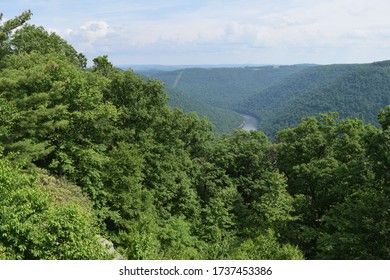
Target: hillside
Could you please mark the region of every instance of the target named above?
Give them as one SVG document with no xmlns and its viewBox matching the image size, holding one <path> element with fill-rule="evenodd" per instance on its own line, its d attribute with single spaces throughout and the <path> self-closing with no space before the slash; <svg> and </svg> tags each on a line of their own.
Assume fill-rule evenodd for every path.
<svg viewBox="0 0 390 280">
<path fill-rule="evenodd" d="M 356 117 L 364 119 L 366 123 L 378 125 L 377 116 L 379 110 L 390 103 L 390 70 L 386 63 L 372 64 L 332 65 L 313 67 L 292 75 L 278 84 L 263 90 L 241 103 L 241 110 L 254 115 L 259 119 L 259 129 L 272 136 L 279 130 L 296 125 L 302 117 L 329 112 L 337 112 L 343 117 Z"/>
<path fill-rule="evenodd" d="M 378 115 L 379 128 L 369 125 L 358 119 L 342 119 L 331 113 L 304 118 L 297 126 L 277 132 L 275 144 L 262 132 L 238 130 L 222 135 L 214 133 L 209 120 L 171 108 L 167 104 L 168 97 L 164 85 L 156 79 L 146 79 L 130 70 L 123 71 L 114 67 L 106 55 L 95 57 L 91 68 L 87 68 L 87 58 L 55 33 L 49 33 L 42 27 L 26 24 L 32 14 L 28 11 L 4 23 L 0 12 L 0 259 L 13 260 L 36 259 L 112 259 L 116 257 L 138 260 L 167 259 L 204 260 L 375 259 L 388 259 L 390 252 L 390 191 L 390 106 L 384 107 Z M 384 62 L 365 68 L 341 75 L 320 88 L 331 92 L 332 85 L 346 84 L 346 90 L 355 84 L 351 94 L 375 91 L 375 85 L 382 91 L 387 75 L 388 64 Z M 103 245 L 112 243 L 116 247 L 114 252 Z"/>
<path fill-rule="evenodd" d="M 0 18 L 0 259 L 98 259 L 115 258 L 101 245 L 111 242 L 124 259 L 303 259 L 303 252 L 287 240 L 279 239 L 282 224 L 287 225 L 292 201 L 283 178 L 267 158 L 272 145 L 263 133 L 239 131 L 222 136 L 214 133 L 208 120 L 169 107 L 163 84 L 156 80 L 143 78 L 130 70 L 124 71 L 115 68 L 105 55 L 93 58 L 93 67 L 87 68 L 87 59 L 56 34 L 47 32 L 44 28 L 26 24 L 32 13 L 28 12 L 3 23 Z M 258 191 L 258 181 L 269 179 L 273 187 Z M 242 152 L 252 156 L 241 162 Z M 266 252 L 258 249 L 265 246 L 273 249 Z M 265 209 L 258 209 L 258 204 L 263 204 Z M 253 166 L 250 170 L 242 167 Z"/>
<path fill-rule="evenodd" d="M 221 134 L 230 133 L 234 129 L 238 128 L 244 119 L 241 115 L 233 111 L 223 109 L 215 107 L 205 103 L 199 101 L 175 89 L 167 89 L 168 99 L 168 104 L 171 108 L 176 109 L 174 108 L 180 109 L 188 113 L 197 113 L 201 117 L 205 117 L 212 123 L 214 127 L 214 131 Z"/>
<path fill-rule="evenodd" d="M 194 68 L 171 71 L 151 71 L 143 72 L 140 74 L 150 77 L 156 78 L 166 84 L 167 88 L 174 88 L 183 92 L 195 99 L 213 106 L 226 109 L 234 110 L 242 99 L 257 93 L 262 90 L 282 80 L 292 74 L 313 66 L 314 65 L 295 65 L 291 66 L 270 66 L 248 67 L 222 68 Z"/>
<path fill-rule="evenodd" d="M 239 126 L 244 119 L 235 111 L 247 112 L 237 105 L 244 99 L 271 85 L 275 84 L 289 76 L 302 70 L 308 68 L 313 67 L 313 65 L 294 65 L 292 66 L 260 66 L 230 67 L 200 68 L 187 68 L 177 69 L 173 71 L 163 71 L 158 68 L 145 71 L 137 71 L 142 75 L 146 77 L 156 78 L 164 83 L 169 97 L 169 105 L 175 108 L 179 108 L 186 112 L 196 112 L 202 117 L 207 117 L 213 124 L 217 133 L 228 133 Z"/>
<path fill-rule="evenodd" d="M 302 117 L 329 112 L 337 112 L 343 117 L 355 117 L 362 118 L 367 123 L 378 125 L 377 116 L 380 109 L 389 104 L 389 73 L 387 61 L 370 64 L 311 65 L 243 67 L 239 68 L 190 68 L 171 71 L 145 71 L 143 75 L 156 78 L 165 83 L 168 94 L 172 96 L 172 104 L 188 112 L 196 111 L 202 116 L 207 116 L 215 125 L 218 132 L 225 132 L 232 128 L 236 127 L 237 116 L 226 111 L 222 112 L 197 102 L 228 110 L 240 112 L 252 115 L 258 118 L 260 130 L 273 137 L 279 130 L 297 125 Z M 186 97 L 181 96 L 178 92 L 184 93 Z"/>
</svg>

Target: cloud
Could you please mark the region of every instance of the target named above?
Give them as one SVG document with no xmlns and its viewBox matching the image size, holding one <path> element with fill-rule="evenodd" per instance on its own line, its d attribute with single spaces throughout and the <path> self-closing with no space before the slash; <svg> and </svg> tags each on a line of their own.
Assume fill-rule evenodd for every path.
<svg viewBox="0 0 390 280">
<path fill-rule="evenodd" d="M 90 53 L 89 52 L 93 53 L 105 50 L 105 51 L 109 50 L 109 45 L 111 45 L 107 39 L 113 32 L 106 21 L 100 20 L 92 20 L 84 23 L 76 29 L 67 28 L 63 30 L 57 32 L 75 46 L 78 51 Z"/>
<path fill-rule="evenodd" d="M 101 38 L 103 38 L 110 32 L 108 23 L 104 21 L 89 21 L 81 26 L 80 29 L 82 34 L 88 39 L 88 43 L 93 43 L 97 40 Z"/>
<path fill-rule="evenodd" d="M 317 0 L 283 0 L 267 1 L 263 0 L 205 1 L 154 0 L 146 1 L 137 0 L 131 1 L 114 0 L 109 2 L 99 1 L 73 2 L 71 11 L 63 9 L 65 1 L 56 0 L 61 8 L 61 18 L 56 22 L 63 27 L 55 26 L 59 33 L 63 36 L 79 50 L 86 53 L 89 57 L 104 54 L 123 63 L 126 56 L 130 62 L 149 63 L 156 61 L 168 63 L 232 63 L 262 63 L 339 62 L 349 60 L 379 60 L 386 55 L 385 48 L 390 48 L 390 23 L 387 15 L 390 8 L 390 3 L 386 0 Z"/>
</svg>

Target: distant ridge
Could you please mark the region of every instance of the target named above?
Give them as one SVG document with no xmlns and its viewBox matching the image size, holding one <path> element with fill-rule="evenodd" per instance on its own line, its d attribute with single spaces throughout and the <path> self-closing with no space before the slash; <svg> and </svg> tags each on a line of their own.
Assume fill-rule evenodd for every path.
<svg viewBox="0 0 390 280">
<path fill-rule="evenodd" d="M 274 135 L 280 130 L 297 125 L 301 118 L 328 112 L 337 112 L 342 117 L 358 118 L 362 119 L 367 123 L 377 125 L 377 115 L 380 109 L 390 104 L 390 61 L 382 61 L 369 64 L 350 64 L 328 65 L 312 67 L 292 75 L 274 86 L 261 90 L 240 104 L 241 110 L 246 111 L 259 119 L 259 129 L 270 135 Z"/>
<path fill-rule="evenodd" d="M 235 128 L 237 128 L 242 121 L 242 117 L 237 112 L 245 114 L 247 112 L 239 110 L 238 104 L 248 97 L 258 93 L 263 89 L 267 88 L 280 82 L 292 74 L 315 65 L 305 64 L 287 66 L 283 65 L 260 65 L 256 66 L 247 64 L 237 65 L 232 65 L 198 65 L 187 68 L 182 68 L 170 71 L 154 69 L 142 71 L 132 69 L 143 76 L 158 79 L 166 85 L 166 90 L 170 98 L 170 105 L 176 108 L 180 108 L 187 112 L 196 111 L 200 116 L 205 116 L 215 124 L 217 132 L 228 132 Z M 151 65 L 150 67 L 158 67 Z"/>
<path fill-rule="evenodd" d="M 175 88 L 183 92 L 197 100 L 223 109 L 234 110 L 237 108 L 237 104 L 247 97 L 258 93 L 262 90 L 278 83 L 292 74 L 313 66 L 313 65 L 303 65 L 280 66 L 276 65 L 258 66 L 244 66 L 212 68 L 191 68 L 179 69 L 171 71 L 161 71 L 157 70 L 139 71 L 140 74 L 144 76 L 158 79 L 167 85 L 167 87 L 172 87 L 180 72 L 182 72 L 179 83 L 177 83 Z"/>
<path fill-rule="evenodd" d="M 206 69 L 217 68 L 234 68 L 253 67 L 257 67 L 268 66 L 268 64 L 202 64 L 196 65 L 198 64 L 178 65 L 164 65 L 152 64 L 150 65 L 115 65 L 120 69 L 126 70 L 128 69 L 132 69 L 137 72 L 148 71 L 152 70 L 161 71 L 171 71 L 192 68 L 202 68 Z"/>
</svg>

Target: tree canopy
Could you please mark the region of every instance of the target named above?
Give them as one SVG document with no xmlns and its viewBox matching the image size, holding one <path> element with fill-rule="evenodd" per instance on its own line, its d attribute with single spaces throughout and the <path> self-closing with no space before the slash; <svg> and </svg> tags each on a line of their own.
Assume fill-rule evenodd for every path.
<svg viewBox="0 0 390 280">
<path fill-rule="evenodd" d="M 215 134 L 209 120 L 168 107 L 164 85 L 160 81 L 140 76 L 129 70 L 117 70 L 105 55 L 94 58 L 92 68 L 86 68 L 85 57 L 57 35 L 25 23 L 32 14 L 27 12 L 12 20 L 1 23 L 0 104 L 0 259 L 109 259 L 115 257 L 104 244 L 106 239 L 111 240 L 121 258 L 133 259 L 386 259 L 389 255 L 389 178 L 390 108 L 385 106 L 378 117 L 381 128 L 367 125 L 360 119 L 343 119 L 333 112 L 303 119 L 297 126 L 279 132 L 273 144 L 263 132 L 238 130 L 226 135 Z"/>
</svg>

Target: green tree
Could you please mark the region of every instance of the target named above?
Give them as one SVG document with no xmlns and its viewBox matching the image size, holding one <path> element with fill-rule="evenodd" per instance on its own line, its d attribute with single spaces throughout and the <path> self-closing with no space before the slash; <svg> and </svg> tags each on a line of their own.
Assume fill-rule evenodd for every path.
<svg viewBox="0 0 390 280">
<path fill-rule="evenodd" d="M 325 114 L 316 118 L 312 117 L 303 119 L 297 127 L 285 130 L 279 133 L 277 137 L 279 143 L 277 148 L 278 154 L 277 161 L 280 169 L 288 179 L 288 190 L 294 197 L 295 214 L 299 217 L 298 221 L 291 224 L 289 240 L 294 244 L 298 244 L 308 258 L 318 257 L 318 240 L 327 230 L 324 218 L 336 205 L 342 205 L 350 195 L 370 184 L 374 178 L 371 166 L 367 160 L 365 138 L 375 129 L 370 126 L 365 126 L 362 121 L 354 119 L 338 120 L 338 116 L 334 114 Z"/>
<path fill-rule="evenodd" d="M 13 123 L 10 133 L 1 138 L 5 148 L 5 154 L 16 153 L 16 159 L 23 162 L 31 162 L 41 167 L 47 168 L 57 175 L 64 176 L 83 187 L 96 204 L 104 205 L 105 195 L 103 190 L 102 173 L 108 159 L 105 155 L 105 151 L 110 143 L 111 136 L 118 114 L 116 108 L 109 102 L 103 101 L 103 91 L 108 85 L 107 80 L 89 71 L 81 71 L 79 67 L 69 62 L 63 54 L 55 54 L 51 53 L 46 55 L 33 52 L 29 54 L 12 55 L 6 58 L 6 68 L 1 71 L 0 76 L 2 83 L 0 90 L 2 97 L 7 100 L 17 113 L 18 121 Z"/>
<path fill-rule="evenodd" d="M 389 236 L 390 232 L 390 219 L 388 214 L 388 210 L 390 206 L 390 200 L 388 194 L 380 187 L 371 185 L 348 196 L 343 204 L 335 205 L 323 218 L 325 230 L 321 235 L 319 239 L 319 251 L 317 257 L 323 259 L 361 259 L 365 260 L 374 259 L 388 259 L 390 252 L 390 240 Z"/>
<path fill-rule="evenodd" d="M 374 132 L 367 136 L 366 140 L 367 144 L 368 155 L 370 159 L 374 166 L 374 170 L 376 177 L 377 181 L 383 181 L 383 184 L 388 188 L 390 185 L 390 151 L 389 147 L 390 143 L 390 105 L 381 110 L 378 117 L 380 123 L 382 127 L 382 130 L 378 130 Z"/>
<path fill-rule="evenodd" d="M 285 179 L 279 173 L 273 164 L 274 157 L 273 152 L 273 147 L 265 135 L 261 132 L 253 131 L 249 132 L 243 131 L 236 131 L 232 136 L 228 136 L 224 138 L 222 146 L 224 149 L 214 151 L 212 157 L 220 157 L 216 159 L 217 165 L 222 167 L 233 182 L 242 199 L 242 202 L 246 210 L 239 219 L 242 223 L 240 227 L 254 233 L 252 226 L 257 230 L 271 228 L 282 228 L 291 217 L 290 213 L 292 210 L 291 204 L 292 200 L 286 189 Z"/>
<path fill-rule="evenodd" d="M 252 239 L 248 239 L 241 243 L 237 249 L 233 251 L 232 256 L 233 259 L 244 260 L 270 260 L 268 259 L 277 260 L 300 260 L 304 259 L 303 253 L 296 247 L 289 244 L 281 244 L 276 237 L 274 232 L 271 230 L 269 230 L 264 233 L 259 235 Z"/>
<path fill-rule="evenodd" d="M 63 54 L 66 59 L 73 64 L 83 69 L 86 68 L 87 60 L 85 56 L 81 53 L 79 53 L 70 45 L 63 39 L 55 33 L 50 33 L 46 31 L 43 27 L 38 27 L 34 25 L 25 25 L 14 33 L 10 41 L 10 45 L 12 49 L 12 53 L 21 54 L 26 53 L 28 54 L 34 52 L 44 55 L 50 53 Z"/>
<path fill-rule="evenodd" d="M 8 259 L 95 259 L 110 258 L 109 254 L 99 241 L 93 216 L 77 204 L 71 203 L 58 204 L 45 190 L 37 181 L 36 177 L 22 172 L 20 168 L 12 164 L 3 157 L 0 161 L 0 245 L 2 257 Z"/>
<path fill-rule="evenodd" d="M 0 62 L 4 56 L 7 55 L 12 52 L 12 49 L 9 42 L 12 37 L 13 32 L 18 28 L 22 26 L 30 19 L 32 15 L 31 10 L 30 12 L 29 10 L 24 12 L 20 15 L 10 20 L 3 22 L 3 15 L 4 14 L 0 13 Z M 1 62 L 0 65 L 1 67 Z"/>
<path fill-rule="evenodd" d="M 202 207 L 202 223 L 199 227 L 198 234 L 204 241 L 210 243 L 207 249 L 211 258 L 240 258 L 245 253 L 245 246 L 239 249 L 237 244 L 253 244 L 256 238 L 263 235 L 266 231 L 270 230 L 275 233 L 275 241 L 283 247 L 285 240 L 278 238 L 284 234 L 288 223 L 293 219 L 291 215 L 292 210 L 292 199 L 286 190 L 285 180 L 273 165 L 273 147 L 264 134 L 260 132 L 235 131 L 233 135 L 213 138 L 215 139 L 204 146 L 204 150 L 198 160 L 201 166 L 196 184 Z M 261 258 L 258 254 L 254 258 Z"/>
<path fill-rule="evenodd" d="M 108 56 L 106 55 L 102 56 L 100 56 L 93 59 L 93 64 L 92 69 L 97 72 L 102 74 L 104 76 L 108 76 L 110 72 L 112 72 L 114 69 L 113 64 L 108 60 Z"/>
<path fill-rule="evenodd" d="M 390 106 L 386 106 L 383 110 L 380 111 L 379 116 L 379 122 L 381 125 L 383 129 L 383 130 L 387 130 L 390 126 Z"/>
<path fill-rule="evenodd" d="M 388 259 L 390 247 L 389 230 L 389 226 L 390 222 L 388 213 L 390 198 L 389 183 L 389 128 L 388 124 L 389 114 L 389 108 L 387 107 L 379 113 L 379 120 L 383 129 L 371 129 L 364 137 L 366 148 L 366 157 L 363 162 L 365 166 L 371 167 L 374 174 L 367 180 L 361 180 L 357 174 L 353 174 L 359 181 L 360 187 L 345 199 L 344 203 L 336 205 L 324 216 L 323 220 L 325 223 L 326 232 L 319 238 L 319 257 L 326 259 Z"/>
</svg>

